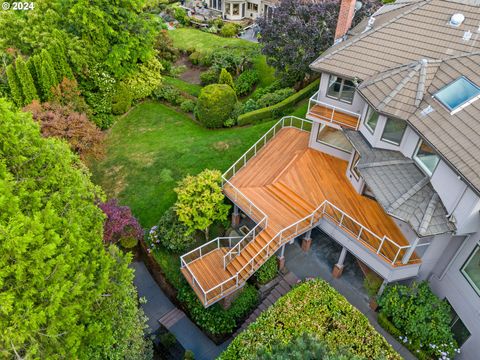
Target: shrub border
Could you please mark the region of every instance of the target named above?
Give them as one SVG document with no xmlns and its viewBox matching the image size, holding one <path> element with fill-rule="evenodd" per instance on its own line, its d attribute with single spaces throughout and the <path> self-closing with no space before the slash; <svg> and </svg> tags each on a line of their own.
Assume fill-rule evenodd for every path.
<svg viewBox="0 0 480 360">
<path fill-rule="evenodd" d="M 407 342 L 407 343 L 402 342 L 399 338 L 403 335 L 399 329 L 395 327 L 395 326 L 388 318 L 385 314 L 380 311 L 378 314 L 377 319 L 378 324 L 387 332 L 397 341 L 403 346 L 409 350 L 414 356 L 420 360 L 429 360 L 432 358 L 427 354 L 421 349 L 418 349 L 411 344 Z"/>
<path fill-rule="evenodd" d="M 300 101 L 311 96 L 318 88 L 321 79 L 316 79 L 311 83 L 304 88 L 282 101 L 274 105 L 256 110 L 240 115 L 237 122 L 239 126 L 243 126 L 257 122 L 261 120 L 273 118 L 279 116 L 281 112 L 291 107 L 296 104 Z"/>
</svg>

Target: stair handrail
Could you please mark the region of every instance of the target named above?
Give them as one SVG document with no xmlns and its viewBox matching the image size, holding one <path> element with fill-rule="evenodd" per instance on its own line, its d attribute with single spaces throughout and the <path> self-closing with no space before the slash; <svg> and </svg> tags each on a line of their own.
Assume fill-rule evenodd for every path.
<svg viewBox="0 0 480 360">
<path fill-rule="evenodd" d="M 310 229 L 322 218 L 326 215 L 330 215 L 326 212 L 327 205 L 331 206 L 342 213 L 342 219 L 337 223 L 336 223 L 331 216 L 326 216 L 341 228 L 344 217 L 348 217 L 352 221 L 358 225 L 361 229 L 357 238 L 359 241 L 362 232 L 367 231 L 381 241 L 379 247 L 375 251 L 390 262 L 390 260 L 380 253 L 382 246 L 388 241 L 395 245 L 398 249 L 395 257 L 391 264 L 394 266 L 401 250 L 411 247 L 411 245 L 400 246 L 394 241 L 386 236 L 382 238 L 369 229 L 365 226 L 354 219 L 344 211 L 339 208 L 327 200 L 324 200 L 312 213 L 286 227 L 279 232 L 265 245 L 238 271 L 228 279 L 208 290 L 205 294 L 205 299 L 207 299 L 207 295 L 219 288 L 221 289 L 227 283 L 235 280 L 235 286 L 230 287 L 226 292 L 230 292 L 232 287 L 237 289 L 240 283 L 239 276 L 247 267 L 251 267 L 251 271 L 246 271 L 251 277 L 251 272 L 255 271 L 254 261 L 266 248 L 266 256 L 263 258 L 267 258 L 277 251 L 280 246 L 289 241 L 300 233 L 304 233 Z M 270 245 L 278 238 L 280 238 L 278 246 L 270 253 Z M 297 225 L 310 219 L 310 224 L 306 227 L 299 230 Z M 295 226 L 295 231 L 287 237 L 283 238 L 282 237 L 284 233 Z M 322 215 L 314 222 L 315 216 L 318 212 Z M 225 291 L 222 290 L 220 295 L 215 297 L 217 298 L 222 295 Z M 366 244 L 370 249 L 373 246 Z"/>
<path fill-rule="evenodd" d="M 224 269 L 231 262 L 234 256 L 238 255 L 244 246 L 242 246 L 250 241 L 246 241 L 252 233 L 254 234 L 259 228 L 262 230 L 268 226 L 268 216 L 260 209 L 246 196 L 236 187 L 229 181 L 239 170 L 246 166 L 247 162 L 252 158 L 256 156 L 259 150 L 264 147 L 267 143 L 275 137 L 281 129 L 288 127 L 294 127 L 299 129 L 302 131 L 307 131 L 304 124 L 312 125 L 314 123 L 310 120 L 304 119 L 294 116 L 284 116 L 276 123 L 253 145 L 226 171 L 222 175 L 222 188 L 227 184 L 235 191 L 235 195 L 239 194 L 243 198 L 246 200 L 249 205 L 249 209 L 247 211 L 238 205 L 244 212 L 252 218 L 252 206 L 260 212 L 263 216 L 258 222 L 256 226 L 251 230 L 245 236 L 235 247 L 231 248 L 223 257 Z M 300 127 L 294 125 L 294 120 L 300 121 Z M 253 151 L 253 155 L 247 159 L 247 154 Z M 242 166 L 237 169 L 236 164 L 243 162 Z M 231 200 L 235 203 L 237 203 L 237 198 Z M 229 172 L 232 172 L 232 176 L 228 177 Z M 279 124 L 282 126 L 277 130 Z M 270 133 L 272 137 L 268 139 Z M 260 148 L 256 146 L 261 145 Z M 256 237 L 253 235 L 252 239 Z"/>
</svg>

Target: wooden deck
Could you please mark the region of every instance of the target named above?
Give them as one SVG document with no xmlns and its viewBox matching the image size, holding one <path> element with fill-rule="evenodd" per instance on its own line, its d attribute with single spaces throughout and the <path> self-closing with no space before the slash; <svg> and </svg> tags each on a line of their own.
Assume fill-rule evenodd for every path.
<svg viewBox="0 0 480 360">
<path fill-rule="evenodd" d="M 316 104 L 311 106 L 309 111 L 307 115 L 308 115 L 322 121 L 331 122 L 345 128 L 351 128 L 356 129 L 358 128 L 359 118 L 349 114 L 345 113 L 340 110 L 334 110 L 330 108 L 320 105 Z M 331 116 L 333 112 L 333 117 Z"/>
<path fill-rule="evenodd" d="M 324 200 L 328 200 L 363 225 L 381 237 L 385 235 L 401 246 L 409 244 L 392 218 L 386 214 L 377 202 L 357 193 L 346 176 L 347 162 L 308 147 L 309 134 L 293 128 L 285 128 L 241 170 L 230 181 L 268 216 L 268 226 L 236 256 L 226 269 L 223 268 L 223 256 L 228 249 L 220 248 L 199 259 L 195 260 L 188 265 L 189 270 L 194 275 L 205 291 L 225 281 L 240 271 L 240 280 L 245 280 L 267 259 L 265 246 L 280 230 L 311 214 Z M 386 244 L 381 252 L 385 261 L 393 260 L 398 248 Z M 378 239 L 364 237 L 364 242 L 374 250 L 378 243 Z M 258 253 L 262 253 L 260 257 L 245 269 L 241 269 Z M 181 270 L 192 285 L 191 276 L 185 268 Z M 220 297 L 221 290 L 219 289 L 210 295 L 210 298 Z M 413 254 L 410 263 L 419 261 L 417 255 Z M 202 292 L 193 286 L 203 303 Z M 225 283 L 225 288 L 235 286 L 235 282 Z M 279 247 L 271 245 L 270 254 Z M 401 266 L 401 256 L 395 264 Z M 228 196 L 230 190 L 226 187 L 224 190 Z"/>
</svg>

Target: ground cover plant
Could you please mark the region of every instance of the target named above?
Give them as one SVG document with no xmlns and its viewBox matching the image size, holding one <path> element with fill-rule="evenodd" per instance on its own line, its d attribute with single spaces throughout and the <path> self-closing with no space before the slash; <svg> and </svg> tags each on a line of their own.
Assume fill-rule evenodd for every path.
<svg viewBox="0 0 480 360">
<path fill-rule="evenodd" d="M 274 305 L 264 312 L 244 331 L 234 339 L 219 359 L 226 360 L 250 359 L 259 350 L 271 353 L 273 347 L 279 344 L 287 344 L 294 339 L 305 334 L 314 335 L 333 351 L 341 349 L 355 355 L 369 359 L 402 359 L 381 335 L 375 330 L 366 317 L 355 308 L 341 295 L 325 281 L 317 279 L 305 282 L 299 285 L 277 301 Z"/>
</svg>

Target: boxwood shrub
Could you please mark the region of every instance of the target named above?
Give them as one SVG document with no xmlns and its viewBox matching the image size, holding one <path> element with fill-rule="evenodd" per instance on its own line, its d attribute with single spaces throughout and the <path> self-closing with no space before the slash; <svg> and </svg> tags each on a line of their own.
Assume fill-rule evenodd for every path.
<svg viewBox="0 0 480 360">
<path fill-rule="evenodd" d="M 230 86 L 223 84 L 212 84 L 203 88 L 198 99 L 196 109 L 196 115 L 199 121 L 208 128 L 218 128 L 222 127 L 224 123 L 230 116 L 235 107 L 237 100 L 234 90 Z"/>
<path fill-rule="evenodd" d="M 401 359 L 400 355 L 396 353 L 384 338 L 375 330 L 366 317 L 362 314 L 325 281 L 317 279 L 305 282 L 296 287 L 280 299 L 266 311 L 261 314 L 248 328 L 235 338 L 225 351 L 221 354 L 220 359 L 227 360 L 249 359 L 260 347 L 270 352 L 273 345 L 280 343 L 287 343 L 304 334 L 314 335 L 332 350 L 341 349 L 362 357 L 370 359 Z"/>
<path fill-rule="evenodd" d="M 238 124 L 240 126 L 254 123 L 258 122 L 262 120 L 274 118 L 283 115 L 283 113 L 292 107 L 297 103 L 302 100 L 311 96 L 318 88 L 319 84 L 319 80 L 316 80 L 302 89 L 297 92 L 284 100 L 272 106 L 267 107 L 263 108 L 243 114 L 238 117 Z"/>
</svg>

